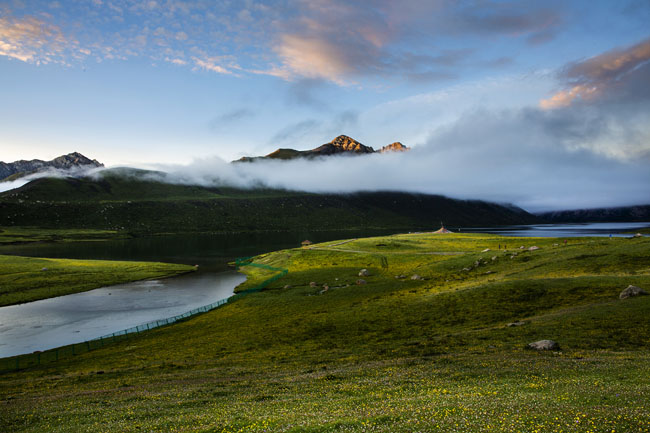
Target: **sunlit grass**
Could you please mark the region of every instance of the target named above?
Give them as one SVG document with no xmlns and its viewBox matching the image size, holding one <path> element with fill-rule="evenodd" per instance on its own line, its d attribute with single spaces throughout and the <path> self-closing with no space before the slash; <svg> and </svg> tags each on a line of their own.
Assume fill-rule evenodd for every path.
<svg viewBox="0 0 650 433">
<path fill-rule="evenodd" d="M 110 285 L 145 279 L 167 277 L 193 271 L 194 267 L 184 265 L 153 262 L 140 262 L 38 258 L 0 255 L 0 306 L 15 304 L 80 292 Z"/>
</svg>

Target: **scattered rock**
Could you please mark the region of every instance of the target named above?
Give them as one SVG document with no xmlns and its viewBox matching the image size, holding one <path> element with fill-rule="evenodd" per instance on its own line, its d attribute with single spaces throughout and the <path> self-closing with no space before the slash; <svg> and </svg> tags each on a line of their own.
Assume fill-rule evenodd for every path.
<svg viewBox="0 0 650 433">
<path fill-rule="evenodd" d="M 537 350 L 559 350 L 560 348 L 558 343 L 552 340 L 542 340 L 527 344 L 527 348 Z"/>
<path fill-rule="evenodd" d="M 471 268 L 465 267 L 467 268 L 463 268 L 463 271 L 471 271 Z"/>
<path fill-rule="evenodd" d="M 490 248 L 487 248 L 482 251 L 484 253 L 485 252 L 489 252 L 490 250 Z"/>
<path fill-rule="evenodd" d="M 367 284 L 367 281 L 363 279 L 358 279 L 356 282 L 357 285 L 363 285 Z"/>
<path fill-rule="evenodd" d="M 44 267 L 40 270 L 42 271 L 46 271 L 49 269 L 46 267 Z"/>
<path fill-rule="evenodd" d="M 282 288 L 287 289 L 293 288 L 292 287 L 292 286 L 287 284 L 288 285 L 286 285 Z"/>
<path fill-rule="evenodd" d="M 633 236 L 636 238 L 638 238 L 642 237 L 642 234 L 641 233 L 637 233 Z"/>
<path fill-rule="evenodd" d="M 497 256 L 494 256 L 490 259 L 493 261 L 497 260 Z"/>
<path fill-rule="evenodd" d="M 475 261 L 474 264 L 475 267 L 477 267 L 481 264 L 480 261 Z"/>
<path fill-rule="evenodd" d="M 532 246 L 528 248 L 529 251 L 533 251 L 538 250 L 541 248 L 536 246 Z"/>
<path fill-rule="evenodd" d="M 405 275 L 401 274 L 400 275 L 396 275 L 395 278 L 398 279 L 405 279 L 406 277 Z"/>
<path fill-rule="evenodd" d="M 525 249 L 525 246 L 520 246 L 519 249 Z"/>
<path fill-rule="evenodd" d="M 513 327 L 522 326 L 526 324 L 528 322 L 522 321 L 516 321 L 507 324 L 507 327 Z"/>
<path fill-rule="evenodd" d="M 327 284 L 323 284 L 323 286 L 322 286 L 324 290 L 325 291 L 329 290 L 329 286 Z"/>
<path fill-rule="evenodd" d="M 312 287 L 317 287 L 317 283 L 312 281 L 312 282 L 309 283 L 309 286 Z"/>
<path fill-rule="evenodd" d="M 361 269 L 359 272 L 358 276 L 362 277 L 365 276 L 369 276 L 370 274 L 367 269 Z"/>
<path fill-rule="evenodd" d="M 648 293 L 644 290 L 638 287 L 633 285 L 629 285 L 626 289 L 621 292 L 619 296 L 620 299 L 626 299 L 632 297 L 643 295 L 648 295 Z"/>
<path fill-rule="evenodd" d="M 417 274 L 413 274 L 415 275 L 412 275 L 410 279 L 413 280 L 423 280 L 423 278 Z"/>
<path fill-rule="evenodd" d="M 494 273 L 494 272 L 490 270 L 486 272 L 485 271 L 485 275 L 488 275 Z"/>
</svg>

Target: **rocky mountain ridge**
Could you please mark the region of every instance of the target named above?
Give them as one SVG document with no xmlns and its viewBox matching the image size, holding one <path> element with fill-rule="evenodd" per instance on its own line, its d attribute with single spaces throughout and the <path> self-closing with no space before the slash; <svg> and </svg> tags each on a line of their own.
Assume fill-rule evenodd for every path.
<svg viewBox="0 0 650 433">
<path fill-rule="evenodd" d="M 299 158 L 311 158 L 321 156 L 337 155 L 345 154 L 356 155 L 378 153 L 401 152 L 411 150 L 400 142 L 396 142 L 383 147 L 379 151 L 375 151 L 373 147 L 367 146 L 348 136 L 344 135 L 340 135 L 329 142 L 310 150 L 303 151 L 287 148 L 281 148 L 265 156 L 251 157 L 244 157 L 234 162 L 252 162 L 257 160 L 272 159 L 281 159 L 285 160 Z"/>
<path fill-rule="evenodd" d="M 49 161 L 45 161 L 37 159 L 31 160 L 21 160 L 8 163 L 0 161 L 0 181 L 11 180 L 31 174 L 42 172 L 52 169 L 63 170 L 70 170 L 78 168 L 90 168 L 103 167 L 103 164 L 94 159 L 92 160 L 77 152 L 73 152 L 66 155 L 60 156 Z"/>
</svg>

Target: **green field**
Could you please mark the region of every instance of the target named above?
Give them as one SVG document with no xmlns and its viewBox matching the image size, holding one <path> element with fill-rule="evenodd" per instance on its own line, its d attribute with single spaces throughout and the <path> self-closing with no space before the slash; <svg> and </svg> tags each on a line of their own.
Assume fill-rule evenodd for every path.
<svg viewBox="0 0 650 433">
<path fill-rule="evenodd" d="M 410 234 L 317 244 L 310 248 L 284 250 L 256 257 L 255 263 L 288 269 L 290 273 L 262 292 L 246 295 L 214 311 L 73 358 L 0 376 L 0 430 L 5 431 L 39 431 L 345 432 L 650 432 L 650 295 L 620 300 L 618 294 L 630 284 L 650 289 L 650 239 L 593 238 L 567 239 L 506 238 L 490 235 L 450 235 Z M 525 349 L 528 342 L 553 338 L 562 349 L 547 353 Z M 250 278 L 239 290 L 251 287 L 270 276 L 270 271 L 255 267 L 244 267 Z M 358 277 L 360 269 L 368 269 L 370 276 Z M 518 320 L 521 326 L 507 326 Z"/>
<path fill-rule="evenodd" d="M 81 292 L 105 286 L 152 278 L 163 278 L 193 271 L 194 267 L 185 265 L 149 262 L 86 260 L 38 258 L 0 255 L 0 306 L 10 305 Z"/>
<path fill-rule="evenodd" d="M 64 242 L 87 241 L 98 241 L 120 239 L 128 238 L 127 234 L 118 232 L 114 230 L 78 229 L 60 229 L 54 228 L 46 229 L 35 227 L 18 227 L 0 227 L 0 245 L 6 244 L 40 242 Z"/>
</svg>

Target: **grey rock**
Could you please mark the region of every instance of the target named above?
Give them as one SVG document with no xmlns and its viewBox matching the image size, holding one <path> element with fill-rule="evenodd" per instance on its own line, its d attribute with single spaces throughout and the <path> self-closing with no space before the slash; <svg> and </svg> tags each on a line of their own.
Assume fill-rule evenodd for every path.
<svg viewBox="0 0 650 433">
<path fill-rule="evenodd" d="M 538 250 L 541 248 L 536 246 L 532 246 L 528 248 L 529 251 L 533 251 Z"/>
<path fill-rule="evenodd" d="M 356 282 L 357 285 L 363 285 L 367 284 L 367 281 L 363 279 L 358 279 Z"/>
<path fill-rule="evenodd" d="M 410 279 L 413 280 L 423 280 L 423 278 L 417 274 L 413 274 L 415 275 L 412 275 Z"/>
<path fill-rule="evenodd" d="M 630 285 L 620 293 L 619 298 L 622 299 L 626 299 L 632 297 L 644 295 L 648 295 L 648 293 L 644 290 L 638 287 L 633 285 Z"/>
<path fill-rule="evenodd" d="M 358 276 L 362 277 L 371 275 L 367 269 L 361 269 L 358 274 Z"/>
<path fill-rule="evenodd" d="M 317 283 L 312 281 L 312 282 L 309 283 L 310 287 L 317 287 Z"/>
<path fill-rule="evenodd" d="M 287 289 L 293 288 L 292 287 L 292 286 L 287 284 L 288 285 L 286 285 L 282 288 Z"/>
<path fill-rule="evenodd" d="M 536 350 L 559 350 L 560 348 L 559 344 L 556 342 L 552 340 L 541 340 L 534 342 L 527 345 L 528 348 Z"/>
</svg>

